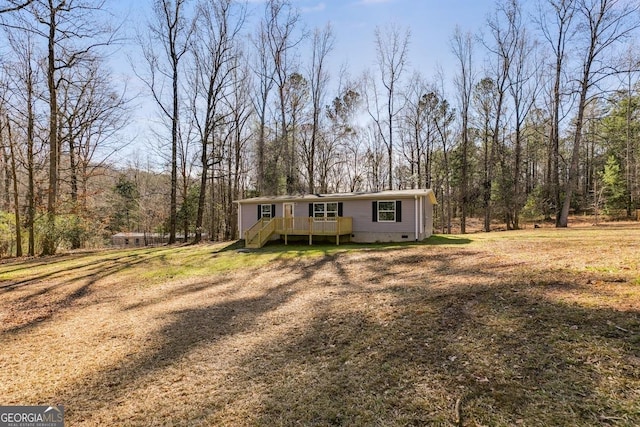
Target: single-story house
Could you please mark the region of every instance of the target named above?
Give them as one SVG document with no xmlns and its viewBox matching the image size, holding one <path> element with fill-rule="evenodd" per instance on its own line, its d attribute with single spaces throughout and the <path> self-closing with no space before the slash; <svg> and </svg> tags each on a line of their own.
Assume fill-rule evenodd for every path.
<svg viewBox="0 0 640 427">
<path fill-rule="evenodd" d="M 287 196 L 267 196 L 238 200 L 238 220 L 240 236 L 245 239 L 246 247 L 260 247 L 270 240 L 284 238 L 286 244 L 289 236 L 307 236 L 311 245 L 314 236 L 334 236 L 337 244 L 341 241 L 362 242 L 388 242 L 419 241 L 431 236 L 433 229 L 433 207 L 437 202 L 433 191 L 429 189 L 413 189 L 411 190 L 392 190 L 373 192 L 291 195 Z"/>
</svg>

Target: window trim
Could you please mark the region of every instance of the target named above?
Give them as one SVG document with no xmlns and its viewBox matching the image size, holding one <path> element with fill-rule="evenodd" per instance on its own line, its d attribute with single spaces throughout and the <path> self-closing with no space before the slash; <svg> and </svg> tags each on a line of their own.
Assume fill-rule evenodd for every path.
<svg viewBox="0 0 640 427">
<path fill-rule="evenodd" d="M 272 219 L 272 204 L 260 204 L 260 205 L 261 212 L 260 219 L 269 218 L 267 219 Z M 265 213 L 265 207 L 267 207 L 268 208 L 266 214 Z"/>
<path fill-rule="evenodd" d="M 339 204 L 341 202 L 313 202 L 312 204 L 313 220 L 316 221 L 332 221 L 332 222 L 336 221 L 339 216 L 340 211 Z M 335 210 L 329 211 L 326 206 L 330 204 L 335 204 Z M 323 210 L 321 211 L 316 210 L 316 205 L 323 205 Z M 327 213 L 334 213 L 334 216 L 328 216 Z M 322 213 L 322 216 L 316 216 L 320 213 Z"/>
<path fill-rule="evenodd" d="M 376 202 L 376 208 L 377 208 L 376 212 L 377 222 L 397 222 L 397 200 L 380 200 Z M 393 219 L 381 219 L 381 213 L 393 213 Z M 381 203 L 388 203 L 392 204 L 393 208 L 391 209 L 381 209 Z"/>
</svg>

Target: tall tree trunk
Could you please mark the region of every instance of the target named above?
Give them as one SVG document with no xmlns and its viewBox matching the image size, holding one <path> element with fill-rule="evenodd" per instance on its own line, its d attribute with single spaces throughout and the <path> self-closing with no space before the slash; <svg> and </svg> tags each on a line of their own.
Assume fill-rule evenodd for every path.
<svg viewBox="0 0 640 427">
<path fill-rule="evenodd" d="M 483 229 L 486 233 L 491 231 L 491 197 L 493 177 L 493 169 L 494 149 L 493 138 L 489 138 L 489 116 L 487 116 L 485 124 L 484 163 L 483 199 L 483 204 L 484 218 Z"/>
<path fill-rule="evenodd" d="M 16 156 L 9 118 L 7 115 L 6 119 L 6 123 L 8 135 L 8 143 L 10 148 L 11 160 L 11 169 L 13 185 L 13 198 L 15 222 L 16 252 L 16 257 L 22 257 L 22 237 L 20 215 L 20 210 L 18 188 L 18 180 L 16 164 Z"/>
<path fill-rule="evenodd" d="M 235 131 L 234 148 L 235 157 L 234 155 L 233 193 L 233 197 L 237 199 L 240 198 L 240 183 L 242 167 L 241 168 L 242 158 L 242 128 L 240 122 L 237 117 L 237 111 L 234 126 Z M 233 225 L 231 238 L 242 238 L 242 236 L 237 236 L 238 226 L 238 219 L 236 213 L 237 207 L 234 203 L 233 208 Z"/>
<path fill-rule="evenodd" d="M 632 175 L 633 153 L 631 148 L 633 143 L 631 131 L 632 115 L 631 109 L 632 97 L 632 90 L 633 88 L 631 78 L 631 70 L 628 74 L 627 89 L 626 122 L 625 131 L 625 193 L 627 217 L 631 219 L 633 206 L 633 199 L 632 192 L 633 194 Z"/>
<path fill-rule="evenodd" d="M 469 149 L 469 114 L 471 98 L 471 93 L 474 86 L 474 81 L 472 65 L 472 59 L 473 47 L 471 34 L 464 35 L 456 28 L 452 42 L 452 50 L 458 61 L 459 67 L 459 73 L 454 80 L 459 93 L 462 124 L 461 132 L 462 140 L 462 147 L 460 195 L 460 201 L 461 217 L 460 219 L 461 233 L 466 233 L 466 223 L 468 204 L 468 195 L 469 167 L 468 163 Z"/>
<path fill-rule="evenodd" d="M 495 162 L 497 159 L 502 160 L 502 143 L 500 139 L 502 109 L 504 101 L 504 89 L 501 87 L 498 88 L 498 98 L 496 106 L 496 115 L 492 132 L 490 155 L 490 159 L 488 169 L 488 175 L 489 175 L 487 183 L 486 194 L 488 197 L 487 213 L 490 227 L 491 210 L 490 201 L 493 186 Z"/>
<path fill-rule="evenodd" d="M 551 148 L 550 155 L 550 184 L 551 192 L 550 197 L 554 202 L 556 213 L 556 227 L 560 227 L 561 223 L 560 219 L 561 215 L 560 210 L 561 203 L 560 186 L 560 172 L 559 167 L 560 163 L 559 140 L 559 131 L 560 121 L 559 117 L 560 107 L 560 86 L 562 67 L 561 69 L 562 58 L 558 58 L 556 65 L 553 94 L 552 120 L 550 132 L 550 144 Z"/>
<path fill-rule="evenodd" d="M 625 2 L 614 0 L 579 0 L 579 10 L 583 18 L 585 26 L 589 30 L 588 37 L 588 44 L 582 65 L 582 74 L 580 82 L 580 91 L 577 111 L 576 126 L 569 172 L 569 177 L 566 183 L 564 200 L 558 222 L 558 227 L 567 227 L 569 211 L 573 194 L 578 184 L 578 170 L 584 120 L 584 114 L 588 101 L 588 91 L 594 83 L 595 75 L 600 76 L 609 71 L 604 69 L 604 65 L 599 69 L 592 69 L 593 66 L 599 66 L 599 58 L 607 49 L 611 49 L 640 26 L 637 16 L 640 6 L 637 2 Z"/>
<path fill-rule="evenodd" d="M 56 41 L 57 15 L 57 7 L 54 6 L 53 0 L 49 0 L 48 5 L 49 9 L 48 36 L 47 77 L 47 83 L 49 99 L 49 182 L 47 198 L 47 226 L 44 236 L 43 242 L 42 255 L 53 255 L 56 250 L 56 211 L 58 184 L 58 155 L 59 151 L 58 136 L 58 116 L 57 87 L 55 78 L 56 72 L 56 54 L 55 45 Z"/>
<path fill-rule="evenodd" d="M 179 104 L 178 77 L 177 57 L 174 51 L 172 53 L 172 72 L 172 93 L 173 97 L 172 101 L 173 105 L 172 115 L 171 142 L 171 178 L 170 201 L 169 235 L 168 244 L 172 244 L 176 242 L 177 214 L 177 187 L 178 183 L 177 168 L 177 148 L 178 144 Z M 175 49 L 172 46 L 172 51 Z"/>
<path fill-rule="evenodd" d="M 207 140 L 201 142 L 201 158 L 202 170 L 200 180 L 200 189 L 198 199 L 198 205 L 196 219 L 195 237 L 194 242 L 197 243 L 201 242 L 202 238 L 202 229 L 204 214 L 206 193 L 208 177 L 208 159 Z"/>
<path fill-rule="evenodd" d="M 34 91 L 31 68 L 29 68 L 26 88 L 27 96 L 27 170 L 28 177 L 27 190 L 28 203 L 27 218 L 28 240 L 28 256 L 35 256 L 35 216 L 36 212 L 35 199 L 35 163 L 34 159 L 35 131 L 35 117 L 33 109 Z"/>
<path fill-rule="evenodd" d="M 393 178 L 394 128 L 394 123 L 396 116 L 399 112 L 396 108 L 395 103 L 397 85 L 400 81 L 407 62 L 407 58 L 410 35 L 410 31 L 407 28 L 403 33 L 399 27 L 392 25 L 382 30 L 379 26 L 375 30 L 375 39 L 377 54 L 377 60 L 380 71 L 382 81 L 386 91 L 386 117 L 387 121 L 386 136 L 380 128 L 380 135 L 386 146 L 388 160 L 387 183 L 386 188 L 390 190 L 394 188 Z M 377 126 L 381 127 L 379 121 Z M 379 113 L 376 110 L 376 117 Z"/>
<path fill-rule="evenodd" d="M 257 188 L 259 195 L 264 195 L 266 191 L 265 178 L 266 169 L 265 168 L 265 156 L 266 134 L 266 108 L 267 100 L 265 96 L 262 100 L 261 104 L 262 108 L 259 114 L 259 126 L 257 142 L 257 170 L 256 172 Z"/>
<path fill-rule="evenodd" d="M 153 2 L 156 24 L 149 24 L 149 29 L 154 40 L 147 44 L 142 44 L 142 50 L 150 70 L 149 80 L 145 81 L 151 92 L 156 103 L 160 108 L 165 119 L 170 122 L 171 134 L 171 147 L 170 166 L 171 172 L 169 214 L 169 233 L 168 244 L 176 243 L 177 215 L 178 168 L 178 146 L 181 135 L 179 126 L 180 114 L 180 62 L 183 56 L 192 46 L 190 38 L 195 27 L 187 20 L 183 9 L 188 0 L 158 0 Z M 156 79 L 156 74 L 161 74 L 171 81 L 171 102 L 164 103 L 162 88 L 165 82 L 162 78 L 160 84 Z M 155 52 L 156 46 L 163 50 L 165 62 L 159 61 L 160 55 Z"/>
<path fill-rule="evenodd" d="M 70 197 L 71 195 L 72 208 L 74 215 L 73 219 L 76 230 L 71 236 L 71 249 L 80 249 L 82 241 L 81 243 L 80 235 L 77 231 L 79 226 L 79 214 L 80 210 L 78 204 L 78 183 L 77 164 L 75 138 L 72 120 L 69 120 L 68 138 L 69 152 L 70 182 L 71 190 Z"/>
<path fill-rule="evenodd" d="M 513 197 L 514 201 L 513 212 L 513 229 L 519 229 L 519 220 L 521 200 L 521 192 L 520 188 L 521 184 L 521 176 L 520 178 L 521 170 L 522 144 L 521 131 L 519 121 L 519 117 L 515 120 L 517 121 L 515 133 L 516 138 L 514 152 L 514 170 L 513 174 L 514 178 L 513 189 Z"/>
<path fill-rule="evenodd" d="M 582 131 L 584 119 L 584 112 L 587 101 L 587 96 L 588 84 L 582 84 L 578 106 L 578 112 L 576 120 L 576 126 L 569 172 L 569 178 L 566 183 L 565 188 L 565 194 L 560 215 L 557 226 L 560 227 L 568 227 L 568 218 L 573 194 L 578 184 L 578 170 L 582 137 Z"/>
<path fill-rule="evenodd" d="M 9 211 L 11 206 L 11 183 L 10 160 L 10 154 L 8 150 L 7 152 L 7 148 L 4 144 L 1 145 L 2 151 L 2 164 L 3 168 L 2 173 L 3 188 L 2 209 L 4 211 Z"/>
<path fill-rule="evenodd" d="M 310 76 L 309 80 L 311 88 L 312 106 L 312 122 L 311 139 L 307 161 L 308 187 L 309 194 L 315 193 L 315 173 L 316 149 L 318 144 L 320 129 L 320 115 L 322 111 L 322 97 L 324 92 L 328 77 L 325 71 L 325 62 L 329 53 L 333 48 L 333 37 L 331 28 L 328 24 L 324 31 L 316 29 L 313 37 L 312 60 Z"/>
<path fill-rule="evenodd" d="M 393 110 L 394 82 L 393 80 L 389 87 L 388 101 L 387 106 L 387 113 L 389 118 L 388 131 L 388 142 L 387 146 L 388 156 L 388 182 L 387 189 L 392 190 L 393 188 Z"/>
</svg>

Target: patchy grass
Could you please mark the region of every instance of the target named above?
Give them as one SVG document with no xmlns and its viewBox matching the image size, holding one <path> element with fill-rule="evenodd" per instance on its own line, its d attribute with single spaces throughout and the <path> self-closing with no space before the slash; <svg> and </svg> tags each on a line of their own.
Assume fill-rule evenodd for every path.
<svg viewBox="0 0 640 427">
<path fill-rule="evenodd" d="M 565 229 L 540 229 L 459 236 L 436 236 L 420 244 L 290 246 L 274 245 L 241 254 L 234 245 L 204 245 L 78 254 L 0 264 L 0 394 L 3 404 L 64 404 L 69 426 L 126 425 L 348 425 L 377 426 L 433 425 L 496 426 L 597 425 L 636 426 L 640 419 L 640 226 Z"/>
</svg>

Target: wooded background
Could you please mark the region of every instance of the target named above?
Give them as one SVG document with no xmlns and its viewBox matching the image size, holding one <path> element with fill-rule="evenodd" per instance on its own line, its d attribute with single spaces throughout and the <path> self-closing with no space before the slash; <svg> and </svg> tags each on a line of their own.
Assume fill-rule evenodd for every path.
<svg viewBox="0 0 640 427">
<path fill-rule="evenodd" d="M 634 219 L 639 205 L 639 88 L 640 56 L 636 47 L 640 17 L 640 2 L 627 0 L 539 0 L 525 5 L 516 0 L 499 0 L 478 35 L 453 28 L 449 47 L 457 66 L 455 74 L 430 76 L 410 66 L 413 47 L 426 41 L 413 39 L 410 29 L 397 24 L 380 25 L 371 36 L 377 55 L 376 65 L 359 75 L 329 69 L 328 62 L 337 43 L 331 25 L 308 30 L 293 2 L 286 0 L 266 0 L 261 17 L 248 19 L 246 3 L 229 0 L 156 0 L 133 40 L 125 38 L 109 12 L 107 0 L 0 0 L 0 22 L 5 40 L 0 52 L 0 172 L 1 176 L 0 255 L 53 254 L 62 247 L 73 249 L 103 245 L 116 231 L 166 232 L 172 244 L 181 233 L 198 243 L 204 234 L 213 240 L 237 238 L 236 207 L 231 201 L 259 195 L 369 191 L 431 187 L 437 195 L 436 230 L 448 234 L 455 218 L 461 232 L 467 232 L 467 218 L 482 218 L 485 232 L 497 219 L 508 229 L 520 228 L 523 221 L 549 221 L 566 228 L 571 213 L 605 214 Z M 137 96 L 115 79 L 106 59 L 121 43 L 135 43 L 140 53 L 130 64 L 131 73 L 143 84 L 163 120 L 149 124 L 155 137 L 148 158 L 123 158 L 115 155 L 131 142 L 125 136 Z M 164 168 L 158 168 L 154 158 L 161 158 Z"/>
</svg>

